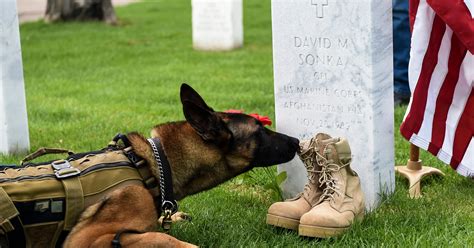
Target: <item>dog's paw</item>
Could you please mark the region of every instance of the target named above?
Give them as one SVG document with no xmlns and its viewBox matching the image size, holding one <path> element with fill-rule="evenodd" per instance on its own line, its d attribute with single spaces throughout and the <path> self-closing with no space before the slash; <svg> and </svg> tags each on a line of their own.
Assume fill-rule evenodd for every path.
<svg viewBox="0 0 474 248">
<path fill-rule="evenodd" d="M 171 219 L 172 223 L 180 222 L 185 221 L 191 221 L 192 219 L 192 218 L 189 214 L 182 212 L 177 212 L 171 216 Z M 161 226 L 163 222 L 164 216 L 161 216 L 158 220 L 159 225 Z"/>
<path fill-rule="evenodd" d="M 180 212 L 176 212 L 173 216 L 172 214 L 172 220 L 173 222 L 184 221 L 191 221 L 192 219 L 191 215 L 187 214 L 189 213 Z"/>
</svg>

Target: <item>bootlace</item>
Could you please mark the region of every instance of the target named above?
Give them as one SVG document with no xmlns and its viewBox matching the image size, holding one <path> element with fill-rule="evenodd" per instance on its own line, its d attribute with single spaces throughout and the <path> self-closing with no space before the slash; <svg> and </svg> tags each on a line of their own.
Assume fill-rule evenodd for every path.
<svg viewBox="0 0 474 248">
<path fill-rule="evenodd" d="M 323 155 L 316 151 L 316 161 L 319 166 L 321 166 L 321 170 L 314 170 L 315 174 L 319 174 L 320 176 L 318 182 L 319 182 L 319 186 L 323 189 L 323 193 L 320 197 L 320 201 L 334 200 L 334 194 L 340 195 L 340 189 L 337 183 L 337 178 L 334 177 L 334 172 L 337 172 L 346 166 L 350 164 L 350 162 L 343 164 L 339 164 L 335 163 L 333 159 L 327 159 L 327 157 Z M 334 143 L 329 143 L 324 146 L 323 151 L 325 155 L 329 154 L 331 148 L 328 148 L 329 145 Z"/>
</svg>

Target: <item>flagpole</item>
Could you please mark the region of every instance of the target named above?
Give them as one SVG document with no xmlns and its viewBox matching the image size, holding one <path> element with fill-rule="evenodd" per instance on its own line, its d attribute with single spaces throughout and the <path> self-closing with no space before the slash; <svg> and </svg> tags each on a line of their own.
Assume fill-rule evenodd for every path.
<svg viewBox="0 0 474 248">
<path fill-rule="evenodd" d="M 426 176 L 431 175 L 437 175 L 444 176 L 444 173 L 438 169 L 426 166 L 422 166 L 422 162 L 419 158 L 419 147 L 418 147 L 410 143 L 410 158 L 408 161 L 406 166 L 396 166 L 394 170 L 409 180 L 409 196 L 412 198 L 417 198 L 421 197 L 421 179 Z"/>
</svg>

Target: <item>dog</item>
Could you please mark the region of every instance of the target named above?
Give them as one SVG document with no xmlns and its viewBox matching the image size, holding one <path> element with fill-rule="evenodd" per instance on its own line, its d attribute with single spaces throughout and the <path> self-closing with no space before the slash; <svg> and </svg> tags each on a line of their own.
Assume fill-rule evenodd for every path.
<svg viewBox="0 0 474 248">
<path fill-rule="evenodd" d="M 207 105 L 200 95 L 187 84 L 182 84 L 180 90 L 180 96 L 184 114 L 186 120 L 162 124 L 154 127 L 151 132 L 151 137 L 157 137 L 161 140 L 163 149 L 170 164 L 175 198 L 179 200 L 189 195 L 195 194 L 212 188 L 255 167 L 264 167 L 286 162 L 292 159 L 299 148 L 299 143 L 298 139 L 267 129 L 256 118 L 240 113 L 217 112 Z M 99 202 L 87 208 L 69 234 L 64 243 L 64 247 L 110 247 L 115 235 L 122 230 L 136 230 L 136 232 L 127 232 L 120 236 L 120 246 L 125 247 L 196 247 L 193 245 L 179 240 L 167 234 L 157 232 L 157 220 L 160 215 L 160 206 L 156 206 L 151 192 L 142 185 L 129 185 L 111 193 Z M 153 151 L 146 139 L 138 133 L 129 133 L 128 137 L 136 154 L 146 160 L 148 164 L 154 164 Z"/>
</svg>

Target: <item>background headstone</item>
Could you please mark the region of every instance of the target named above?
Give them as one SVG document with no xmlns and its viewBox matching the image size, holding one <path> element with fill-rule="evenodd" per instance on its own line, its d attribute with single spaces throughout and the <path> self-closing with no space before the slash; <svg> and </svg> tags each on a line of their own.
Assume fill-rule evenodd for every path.
<svg viewBox="0 0 474 248">
<path fill-rule="evenodd" d="M 24 89 L 23 72 L 20 41 L 17 9 L 16 0 L 1 0 L 0 3 L 0 153 L 17 153 L 26 152 L 29 148 L 29 138 L 27 118 L 25 93 Z"/>
<path fill-rule="evenodd" d="M 347 137 L 350 144 L 353 158 L 351 166 L 361 178 L 367 208 L 371 209 L 375 206 L 382 192 L 391 193 L 394 188 L 394 125 L 393 86 L 391 1 L 363 0 L 359 1 L 337 0 L 272 0 L 273 49 L 277 130 L 302 139 L 309 139 L 319 132 L 325 132 L 334 137 Z M 287 171 L 288 177 L 283 186 L 283 190 L 286 197 L 292 196 L 301 191 L 307 181 L 305 168 L 297 158 L 290 162 L 279 166 L 279 171 Z"/>
<path fill-rule="evenodd" d="M 242 47 L 243 43 L 243 17 L 242 0 L 192 0 L 192 25 L 193 47 L 198 50 L 216 51 L 227 50 L 231 50 L 237 48 Z"/>
</svg>

